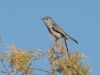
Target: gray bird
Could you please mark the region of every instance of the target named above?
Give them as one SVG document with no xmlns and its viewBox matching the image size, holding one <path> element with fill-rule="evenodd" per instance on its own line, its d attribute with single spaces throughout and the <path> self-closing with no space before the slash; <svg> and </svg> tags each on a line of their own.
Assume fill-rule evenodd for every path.
<svg viewBox="0 0 100 75">
<path fill-rule="evenodd" d="M 71 39 L 72 40 L 78 44 L 78 41 L 71 37 L 62 30 L 60 26 L 58 26 L 58 24 L 54 22 L 52 18 L 48 16 L 47 16 L 43 18 L 42 19 L 44 23 L 48 29 L 48 30 L 53 37 L 55 37 L 56 41 L 57 40 L 61 38 Z"/>
</svg>

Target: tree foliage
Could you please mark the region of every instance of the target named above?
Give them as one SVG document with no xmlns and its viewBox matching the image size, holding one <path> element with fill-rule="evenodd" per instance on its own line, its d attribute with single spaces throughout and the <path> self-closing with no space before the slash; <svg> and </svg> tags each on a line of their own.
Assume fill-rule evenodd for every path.
<svg viewBox="0 0 100 75">
<path fill-rule="evenodd" d="M 13 43 L 10 47 L 9 45 L 10 52 L 6 53 L 8 52 L 1 52 L 1 59 L 0 57 L 2 64 L 6 70 L 7 71 L 1 71 L 1 73 L 5 73 L 9 75 L 13 75 L 13 71 L 15 75 L 18 75 L 16 74 L 21 73 L 23 75 L 35 75 L 34 70 L 42 71 L 45 72 L 50 75 L 59 75 L 57 74 L 64 75 L 89 75 L 91 70 L 91 67 L 87 64 L 86 64 L 84 59 L 87 57 L 83 54 L 79 54 L 79 53 L 76 49 L 73 53 L 73 51 L 68 52 L 70 53 L 67 52 L 65 46 L 61 43 L 63 42 L 58 41 L 45 52 L 40 51 L 36 50 L 35 49 L 32 53 L 32 51 L 24 50 L 21 48 L 16 48 L 16 47 Z M 39 58 L 45 56 L 43 55 L 48 55 L 48 60 L 50 63 L 51 67 L 50 71 L 44 70 L 45 69 L 30 68 L 33 64 L 34 66 L 33 62 L 36 60 L 39 60 Z M 10 72 L 7 68 L 4 63 L 4 60 L 7 59 L 7 63 L 10 67 Z"/>
</svg>

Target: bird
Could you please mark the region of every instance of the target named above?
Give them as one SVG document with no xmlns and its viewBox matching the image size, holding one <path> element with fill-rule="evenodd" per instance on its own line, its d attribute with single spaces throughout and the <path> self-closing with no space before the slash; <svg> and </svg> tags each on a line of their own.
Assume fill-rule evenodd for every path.
<svg viewBox="0 0 100 75">
<path fill-rule="evenodd" d="M 46 16 L 43 18 L 40 19 L 43 20 L 43 21 L 51 35 L 56 38 L 54 39 L 57 40 L 61 38 L 67 39 L 71 39 L 72 40 L 76 43 L 78 44 L 78 41 L 73 38 L 67 34 L 66 33 L 59 25 L 55 22 L 54 21 L 50 16 Z"/>
</svg>

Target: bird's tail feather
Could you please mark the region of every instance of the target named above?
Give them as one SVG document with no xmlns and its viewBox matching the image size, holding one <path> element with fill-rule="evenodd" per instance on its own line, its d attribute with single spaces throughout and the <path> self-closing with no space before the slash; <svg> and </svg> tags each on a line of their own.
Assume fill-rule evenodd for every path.
<svg viewBox="0 0 100 75">
<path fill-rule="evenodd" d="M 72 40 L 78 44 L 78 41 L 73 38 L 69 36 L 67 38 L 71 39 Z"/>
</svg>

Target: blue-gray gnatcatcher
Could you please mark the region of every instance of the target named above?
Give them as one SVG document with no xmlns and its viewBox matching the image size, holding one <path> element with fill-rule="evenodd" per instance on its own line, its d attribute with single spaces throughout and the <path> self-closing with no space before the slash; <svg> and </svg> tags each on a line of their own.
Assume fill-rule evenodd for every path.
<svg viewBox="0 0 100 75">
<path fill-rule="evenodd" d="M 60 39 L 61 38 L 71 39 L 72 40 L 78 44 L 78 41 L 68 35 L 62 30 L 60 26 L 58 26 L 58 24 L 54 22 L 52 18 L 48 16 L 47 16 L 43 18 L 42 19 L 44 23 L 48 29 L 48 30 L 52 36 L 54 36 L 56 40 Z"/>
</svg>

